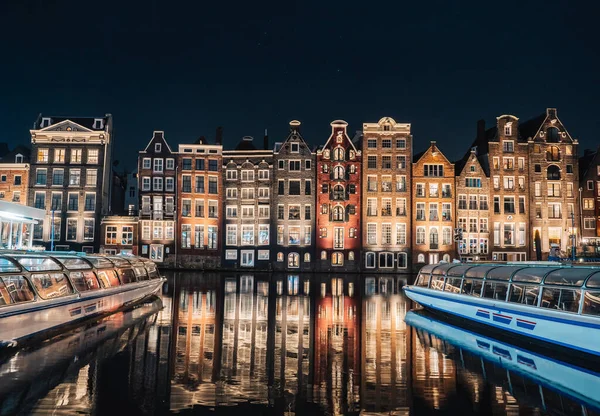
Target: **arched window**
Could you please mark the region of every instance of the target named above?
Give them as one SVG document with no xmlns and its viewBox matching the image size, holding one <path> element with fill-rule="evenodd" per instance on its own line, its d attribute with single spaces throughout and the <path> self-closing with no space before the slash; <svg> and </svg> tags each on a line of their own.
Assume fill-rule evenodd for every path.
<svg viewBox="0 0 600 416">
<path fill-rule="evenodd" d="M 327 253 L 324 249 L 322 252 L 321 250 L 321 260 L 326 260 L 327 258 Z"/>
<path fill-rule="evenodd" d="M 294 252 L 288 254 L 288 267 L 291 268 L 298 268 L 299 266 L 299 254 Z"/>
<path fill-rule="evenodd" d="M 343 148 L 341 147 L 336 147 L 334 150 L 334 155 L 333 159 L 337 161 L 343 161 L 345 157 L 345 152 Z"/>
<path fill-rule="evenodd" d="M 332 259 L 331 264 L 334 266 L 342 266 L 344 261 L 344 258 L 343 253 L 339 252 L 334 252 L 332 255 Z"/>
<path fill-rule="evenodd" d="M 284 254 L 282 252 L 278 252 L 280 253 L 277 253 L 277 261 L 279 262 L 283 262 Z"/>
<path fill-rule="evenodd" d="M 329 149 L 325 149 L 323 152 L 323 158 L 328 159 L 330 158 L 330 151 Z"/>
<path fill-rule="evenodd" d="M 452 231 L 450 227 L 444 227 L 443 230 L 443 244 L 447 245 L 451 244 L 452 236 Z"/>
<path fill-rule="evenodd" d="M 561 178 L 560 169 L 558 166 L 554 165 L 550 165 L 547 170 L 547 179 L 550 180 L 560 180 Z"/>
<path fill-rule="evenodd" d="M 417 227 L 416 242 L 416 244 L 425 244 L 425 227 Z"/>
<path fill-rule="evenodd" d="M 431 228 L 430 231 L 430 248 L 437 248 L 437 247 L 439 243 L 439 239 L 438 232 L 437 228 Z"/>
<path fill-rule="evenodd" d="M 371 252 L 367 252 L 366 254 L 365 263 L 365 267 L 368 268 L 375 268 L 375 253 Z"/>
<path fill-rule="evenodd" d="M 349 170 L 351 174 L 354 174 L 356 171 L 356 166 L 354 165 L 350 165 L 350 166 Z"/>
<path fill-rule="evenodd" d="M 335 166 L 333 172 L 333 177 L 334 179 L 343 180 L 344 178 L 344 168 L 341 166 Z"/>
<path fill-rule="evenodd" d="M 450 262 L 450 255 L 448 254 L 444 254 L 443 257 L 443 261 L 448 262 Z"/>
<path fill-rule="evenodd" d="M 350 150 L 349 152 L 349 156 L 350 160 L 354 160 L 356 155 L 356 154 L 354 150 Z"/>
<path fill-rule="evenodd" d="M 354 252 L 353 251 L 349 251 L 348 255 L 348 259 L 351 261 L 353 261 L 355 259 L 354 254 Z"/>
<path fill-rule="evenodd" d="M 310 253 L 305 253 L 304 256 L 304 262 L 308 263 L 312 260 L 311 259 Z"/>
<path fill-rule="evenodd" d="M 559 161 L 560 159 L 560 149 L 556 146 L 549 146 L 546 155 L 547 161 Z"/>
<path fill-rule="evenodd" d="M 332 210 L 332 220 L 335 221 L 344 221 L 344 210 L 342 206 L 334 206 Z"/>
<path fill-rule="evenodd" d="M 547 129 L 546 134 L 546 142 L 554 143 L 558 143 L 559 141 L 559 133 L 558 129 L 554 127 L 551 127 Z"/>
<path fill-rule="evenodd" d="M 421 253 L 421 254 L 418 255 L 418 263 L 424 263 L 425 261 L 425 255 Z"/>
<path fill-rule="evenodd" d="M 333 200 L 343 200 L 345 199 L 345 195 L 344 188 L 343 186 L 338 184 L 339 185 L 335 185 L 333 189 Z"/>
</svg>

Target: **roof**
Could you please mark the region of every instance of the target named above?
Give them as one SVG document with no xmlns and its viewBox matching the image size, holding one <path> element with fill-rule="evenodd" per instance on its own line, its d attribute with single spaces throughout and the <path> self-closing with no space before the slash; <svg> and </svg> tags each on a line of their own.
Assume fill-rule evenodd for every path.
<svg viewBox="0 0 600 416">
<path fill-rule="evenodd" d="M 546 113 L 543 113 L 531 119 L 519 124 L 519 142 L 527 142 L 529 138 L 533 138 L 535 136 L 546 119 L 547 115 Z"/>
<path fill-rule="evenodd" d="M 580 181 L 584 179 L 590 170 L 595 171 L 595 166 L 600 163 L 600 147 L 595 151 L 590 149 L 586 149 L 583 156 L 579 158 L 579 175 Z"/>
<path fill-rule="evenodd" d="M 41 114 L 38 117 L 38 118 L 34 124 L 34 129 L 41 129 L 42 118 L 50 118 L 50 125 L 52 125 L 68 120 L 87 128 L 91 130 L 102 131 L 112 116 L 109 113 L 103 116 L 89 117 L 75 117 L 53 116 L 45 116 Z M 103 128 L 94 128 L 95 120 L 100 119 L 104 120 Z"/>
<path fill-rule="evenodd" d="M 254 138 L 251 136 L 244 136 L 236 146 L 234 150 L 238 151 L 247 150 L 259 150 L 254 146 L 253 142 Z"/>
<path fill-rule="evenodd" d="M 0 157 L 0 162 L 5 163 L 16 163 L 15 158 L 16 154 L 21 154 L 23 157 L 23 163 L 28 163 L 29 161 L 31 151 L 29 147 L 22 145 L 18 145 L 11 151 Z"/>
</svg>

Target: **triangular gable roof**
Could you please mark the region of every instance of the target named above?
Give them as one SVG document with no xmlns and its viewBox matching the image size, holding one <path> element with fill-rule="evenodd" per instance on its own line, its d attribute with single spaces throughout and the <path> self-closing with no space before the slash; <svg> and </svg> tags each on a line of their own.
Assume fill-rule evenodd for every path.
<svg viewBox="0 0 600 416">
<path fill-rule="evenodd" d="M 579 174 L 580 180 L 585 178 L 590 170 L 591 169 L 600 164 L 600 145 L 595 152 L 590 152 L 579 158 L 579 169 L 580 167 Z"/>
<path fill-rule="evenodd" d="M 174 153 L 166 140 L 164 136 L 164 131 L 154 131 L 152 137 L 143 151 L 143 152 L 147 152 L 147 151 L 150 147 L 150 145 L 154 142 L 160 141 L 166 145 L 170 153 Z"/>
<path fill-rule="evenodd" d="M 533 119 L 527 121 L 519 126 L 519 132 L 523 140 L 528 141 L 530 138 L 534 140 L 538 138 L 543 127 L 547 124 L 551 125 L 551 127 L 561 127 L 571 141 L 574 142 L 574 140 L 558 117 L 557 112 L 555 108 L 547 108 L 546 113 L 539 115 Z M 556 120 L 556 122 L 552 124 L 551 120 Z"/>
<path fill-rule="evenodd" d="M 291 127 L 290 132 L 286 138 L 283 142 L 278 142 L 280 146 L 278 147 L 280 148 L 275 151 L 279 152 L 287 142 L 295 135 L 310 152 L 311 148 L 308 144 L 304 139 L 298 128 L 300 124 L 300 122 L 296 120 L 293 120 L 290 124 Z M 275 146 L 274 149 L 276 148 Z"/>
<path fill-rule="evenodd" d="M 417 154 L 414 159 L 414 164 L 418 163 L 425 155 L 432 152 L 432 148 L 435 147 L 446 161 L 450 165 L 454 166 L 454 163 L 449 160 L 439 148 L 436 143 L 435 141 L 432 141 L 430 145 L 426 150 L 421 153 Z"/>
<path fill-rule="evenodd" d="M 331 134 L 328 139 L 323 146 L 323 148 L 326 148 L 333 137 L 334 136 L 334 132 L 336 128 L 343 128 L 343 134 L 350 144 L 353 150 L 358 153 L 359 152 L 354 144 L 347 134 L 347 127 L 348 123 L 346 121 L 342 120 L 334 120 L 334 121 L 330 123 L 332 130 Z"/>
<path fill-rule="evenodd" d="M 39 131 L 43 132 L 66 131 L 70 127 L 73 131 L 90 132 L 94 132 L 94 131 L 84 126 L 69 119 L 64 120 L 41 129 Z"/>
<path fill-rule="evenodd" d="M 486 171 L 485 167 L 483 166 L 482 161 L 483 157 L 476 154 L 477 153 L 470 152 L 469 156 L 466 159 L 462 160 L 455 165 L 456 167 L 460 162 L 461 166 L 457 170 L 457 176 L 461 176 L 467 167 L 468 166 L 474 163 L 476 163 L 479 167 L 486 177 L 489 177 L 489 171 Z"/>
</svg>

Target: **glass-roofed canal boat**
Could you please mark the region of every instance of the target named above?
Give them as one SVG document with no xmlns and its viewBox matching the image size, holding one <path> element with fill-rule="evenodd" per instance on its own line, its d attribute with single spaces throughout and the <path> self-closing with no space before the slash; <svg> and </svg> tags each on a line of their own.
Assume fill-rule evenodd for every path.
<svg viewBox="0 0 600 416">
<path fill-rule="evenodd" d="M 596 359 L 600 358 L 600 268 L 554 264 L 509 263 L 505 264 L 467 264 L 448 263 L 423 266 L 413 285 L 405 286 L 404 290 L 407 296 L 425 308 L 450 318 L 457 318 L 498 330 L 516 339 L 526 339 L 557 352 L 578 352 Z"/>
<path fill-rule="evenodd" d="M 14 346 L 26 340 L 38 339 L 82 321 L 106 315 L 141 302 L 159 292 L 164 282 L 158 272 L 156 265 L 149 260 L 133 256 L 114 256 L 86 255 L 82 253 L 56 252 L 15 252 L 0 252 L 0 347 Z"/>
</svg>

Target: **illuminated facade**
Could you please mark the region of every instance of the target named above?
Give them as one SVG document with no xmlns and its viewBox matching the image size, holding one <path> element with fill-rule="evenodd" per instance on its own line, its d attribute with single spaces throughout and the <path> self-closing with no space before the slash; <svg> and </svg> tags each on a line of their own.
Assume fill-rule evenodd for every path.
<svg viewBox="0 0 600 416">
<path fill-rule="evenodd" d="M 432 141 L 430 147 L 423 153 L 416 156 L 413 164 L 412 181 L 413 202 L 412 207 L 413 235 L 413 264 L 437 263 L 441 260 L 449 262 L 455 257 L 455 245 L 453 241 L 454 216 L 452 211 L 455 204 L 455 177 L 454 164 L 450 163 L 437 146 L 435 141 Z"/>
<path fill-rule="evenodd" d="M 315 154 L 309 147 L 300 134 L 300 122 L 295 120 L 290 123 L 290 132 L 286 140 L 282 143 L 276 143 L 274 151 L 273 174 L 273 196 L 268 188 L 259 189 L 258 199 L 272 199 L 272 209 L 271 216 L 274 227 L 273 252 L 275 257 L 272 262 L 274 268 L 278 270 L 290 269 L 309 270 L 314 269 L 315 205 L 316 180 L 315 173 Z"/>
<path fill-rule="evenodd" d="M 188 267 L 207 268 L 218 268 L 220 264 L 221 254 L 222 203 L 222 144 L 208 144 L 204 138 L 200 138 L 197 143 L 179 145 L 177 184 L 177 212 L 179 233 L 178 264 L 184 264 Z"/>
<path fill-rule="evenodd" d="M 362 210 L 363 218 L 362 225 L 363 247 L 362 264 L 365 269 L 377 268 L 381 271 L 406 271 L 410 260 L 412 235 L 410 223 L 411 189 L 412 136 L 410 132 L 411 125 L 407 123 L 397 123 L 391 117 L 384 117 L 377 123 L 364 123 L 362 145 Z"/>
<path fill-rule="evenodd" d="M 359 270 L 360 262 L 359 256 L 361 247 L 361 207 L 360 203 L 361 191 L 361 167 L 362 155 L 347 135 L 347 122 L 340 120 L 331 122 L 332 132 L 324 146 L 317 151 L 317 177 L 316 252 L 318 269 L 325 271 L 334 269 Z"/>
<path fill-rule="evenodd" d="M 101 222 L 100 239 L 101 237 L 100 253 L 109 254 L 129 254 L 138 255 L 138 239 L 139 235 L 138 224 L 138 218 L 133 216 L 108 216 L 102 218 Z"/>
<path fill-rule="evenodd" d="M 579 203 L 582 215 L 580 219 L 581 222 L 583 254 L 600 256 L 600 152 L 598 148 L 595 152 L 587 150 L 584 155 L 579 161 L 580 175 L 580 199 Z"/>
<path fill-rule="evenodd" d="M 177 153 L 172 151 L 165 138 L 163 131 L 154 131 L 152 138 L 144 150 L 139 152 L 138 161 L 138 184 L 140 207 L 139 213 L 140 223 L 140 248 L 139 255 L 147 257 L 156 262 L 163 262 L 175 265 L 176 244 L 175 240 L 176 220 L 175 212 L 176 180 L 177 175 L 176 166 Z"/>
<path fill-rule="evenodd" d="M 30 132 L 32 147 L 30 166 L 28 205 L 37 208 L 46 210 L 46 219 L 35 226 L 33 239 L 48 249 L 53 245 L 55 250 L 70 250 L 90 252 L 98 252 L 100 244 L 100 219 L 110 211 L 112 178 L 111 166 L 112 158 L 112 116 L 108 114 L 97 118 L 72 118 L 39 116 Z"/>
<path fill-rule="evenodd" d="M 29 181 L 29 173 L 30 169 L 29 160 L 30 150 L 22 146 L 17 146 L 17 148 L 0 158 L 0 200 L 23 205 L 27 205 L 27 201 Z"/>
<path fill-rule="evenodd" d="M 489 202 L 490 198 L 489 175 L 489 167 L 485 158 L 478 158 L 477 149 L 473 148 L 466 156 L 466 160 L 460 161 L 457 167 L 456 185 L 456 227 L 462 229 L 463 240 L 459 242 L 459 251 L 463 260 L 488 260 L 490 255 L 489 226 Z"/>
<path fill-rule="evenodd" d="M 265 270 L 270 268 L 273 260 L 271 256 L 271 199 L 260 196 L 270 193 L 272 188 L 273 151 L 268 149 L 268 139 L 265 134 L 263 149 L 258 149 L 253 143 L 253 138 L 249 136 L 244 136 L 235 149 L 223 151 L 223 186 L 225 194 L 223 199 L 224 211 L 223 227 L 225 235 L 222 265 L 226 267 L 258 268 Z"/>
</svg>

